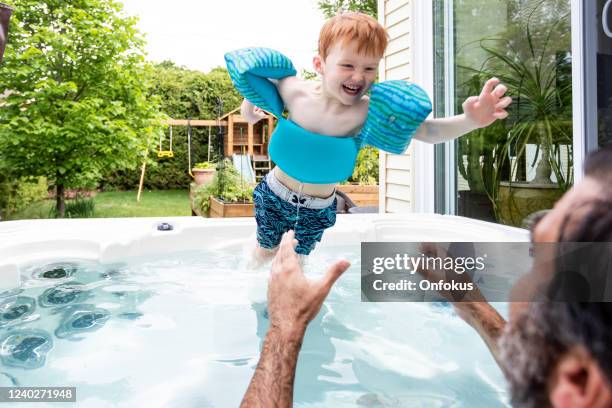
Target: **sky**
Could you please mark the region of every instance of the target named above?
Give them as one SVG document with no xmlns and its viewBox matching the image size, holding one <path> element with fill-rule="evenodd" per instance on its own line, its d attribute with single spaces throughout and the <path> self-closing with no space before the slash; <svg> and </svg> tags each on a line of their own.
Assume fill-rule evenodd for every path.
<svg viewBox="0 0 612 408">
<path fill-rule="evenodd" d="M 315 55 L 319 31 L 324 21 L 324 17 L 317 7 L 317 0 L 188 0 L 122 0 L 126 14 L 139 17 L 138 29 L 146 34 L 148 59 L 157 62 L 169 60 L 187 68 L 207 72 L 217 66 L 224 66 L 223 53 L 236 49 L 251 46 L 263 46 L 279 50 L 291 58 L 299 73 L 303 69 L 312 70 L 312 57 Z"/>
</svg>

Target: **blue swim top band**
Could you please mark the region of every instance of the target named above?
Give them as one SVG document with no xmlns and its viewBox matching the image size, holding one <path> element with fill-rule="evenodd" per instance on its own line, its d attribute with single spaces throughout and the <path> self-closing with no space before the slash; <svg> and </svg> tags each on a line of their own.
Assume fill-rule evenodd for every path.
<svg viewBox="0 0 612 408">
<path fill-rule="evenodd" d="M 288 175 L 301 182 L 315 184 L 330 184 L 340 182 L 349 178 L 353 172 L 357 155 L 359 150 L 358 140 L 353 137 L 337 137 L 318 134 L 304 129 L 292 121 L 281 117 L 270 141 L 269 148 L 269 153 L 273 162 Z"/>
</svg>

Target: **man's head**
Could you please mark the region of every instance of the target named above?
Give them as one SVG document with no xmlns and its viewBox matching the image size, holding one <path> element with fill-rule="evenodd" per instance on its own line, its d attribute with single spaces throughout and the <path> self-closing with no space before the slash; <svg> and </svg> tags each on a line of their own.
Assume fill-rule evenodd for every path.
<svg viewBox="0 0 612 408">
<path fill-rule="evenodd" d="M 612 314 L 612 303 L 597 303 L 558 301 L 541 301 L 528 304 L 512 304 L 509 323 L 501 340 L 502 358 L 505 373 L 509 381 L 514 405 L 522 407 L 607 407 L 612 405 Z M 556 243 L 559 250 L 573 242 L 612 242 L 612 149 L 603 149 L 590 155 L 585 163 L 585 179 L 568 191 L 549 213 L 538 222 L 533 230 L 532 240 L 537 243 L 547 242 Z M 557 268 L 552 279 L 553 286 L 565 283 Z M 558 288 L 568 293 L 577 288 Z"/>
<path fill-rule="evenodd" d="M 328 20 L 321 29 L 318 46 L 318 55 L 314 57 L 313 63 L 315 70 L 322 76 L 323 89 L 327 94 L 345 105 L 351 105 L 358 101 L 367 91 L 376 78 L 378 66 L 387 46 L 387 34 L 385 30 L 373 17 L 360 13 L 344 13 L 336 16 Z"/>
<path fill-rule="evenodd" d="M 585 179 L 570 190 L 556 203 L 555 207 L 542 218 L 533 229 L 533 241 L 538 242 L 607 242 L 612 241 L 612 148 L 605 148 L 592 153 L 587 159 L 585 165 Z"/>
<path fill-rule="evenodd" d="M 501 340 L 502 359 L 505 374 L 509 382 L 513 406 L 534 408 L 557 407 L 610 407 L 612 403 L 612 322 L 612 303 L 562 302 L 535 302 L 530 305 L 528 311 L 509 323 Z"/>
<path fill-rule="evenodd" d="M 9 20 L 12 13 L 12 9 L 8 6 L 0 2 L 0 64 L 2 60 L 8 35 Z"/>
</svg>

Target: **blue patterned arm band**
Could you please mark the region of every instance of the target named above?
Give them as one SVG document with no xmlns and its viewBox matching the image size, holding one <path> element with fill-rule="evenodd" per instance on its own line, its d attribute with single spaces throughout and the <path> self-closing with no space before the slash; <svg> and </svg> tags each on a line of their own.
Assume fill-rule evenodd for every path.
<svg viewBox="0 0 612 408">
<path fill-rule="evenodd" d="M 432 111 L 431 101 L 423 89 L 414 84 L 398 80 L 396 81 L 386 81 L 372 86 L 368 116 L 359 136 L 361 145 L 367 144 L 391 153 L 400 154 L 406 150 L 415 132 Z"/>
<path fill-rule="evenodd" d="M 245 98 L 255 105 L 277 116 L 281 115 L 284 109 L 284 103 L 276 87 L 269 79 L 280 79 L 297 74 L 291 60 L 279 52 L 268 48 L 244 48 L 224 54 L 228 71 L 235 87 Z"/>
</svg>

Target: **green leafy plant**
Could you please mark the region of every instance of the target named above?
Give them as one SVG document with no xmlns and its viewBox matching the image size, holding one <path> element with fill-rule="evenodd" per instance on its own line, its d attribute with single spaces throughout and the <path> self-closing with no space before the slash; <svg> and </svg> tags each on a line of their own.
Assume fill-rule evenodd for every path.
<svg viewBox="0 0 612 408">
<path fill-rule="evenodd" d="M 11 180 L 0 174 L 0 220 L 9 216 L 14 213 L 23 209 L 33 202 L 44 200 L 48 195 L 47 188 L 48 190 L 47 182 L 44 177 L 31 179 L 27 178 L 23 178 L 15 180 Z"/>
<path fill-rule="evenodd" d="M 348 181 L 353 183 L 357 183 L 365 185 L 374 185 L 378 183 L 379 175 L 379 150 L 370 146 L 366 146 L 360 150 L 356 160 L 356 163 L 354 171 L 351 177 Z"/>
<path fill-rule="evenodd" d="M 254 186 L 242 179 L 230 160 L 226 159 L 218 165 L 213 181 L 209 184 L 196 187 L 194 194 L 194 205 L 205 214 L 210 210 L 210 198 L 215 197 L 226 203 L 253 203 L 253 190 Z"/>
<path fill-rule="evenodd" d="M 344 12 L 361 12 L 369 15 L 377 19 L 377 0 L 320 0 L 317 5 L 327 19 L 339 13 Z"/>
<path fill-rule="evenodd" d="M 487 127 L 475 130 L 457 140 L 458 158 L 466 157 L 467 161 L 459 160 L 458 164 L 458 168 L 461 175 L 468 183 L 471 192 L 486 193 L 490 196 L 495 195 L 496 186 L 494 182 L 495 166 L 495 154 L 506 139 L 506 125 L 505 121 L 496 121 L 495 123 Z M 475 74 L 462 87 L 471 95 L 477 95 L 488 78 L 480 74 Z"/>
<path fill-rule="evenodd" d="M 512 183 L 526 180 L 527 148 L 529 144 L 536 146 L 535 156 L 530 164 L 535 169 L 536 177 L 531 183 L 536 183 L 540 186 L 550 185 L 564 191 L 572 184 L 572 92 L 569 23 L 569 12 L 566 4 L 560 4 L 554 0 L 538 0 L 525 3 L 509 0 L 509 12 L 513 22 L 496 38 L 487 38 L 480 40 L 480 49 L 484 51 L 485 59 L 481 67 L 458 66 L 468 76 L 461 89 L 469 95 L 477 95 L 487 79 L 497 77 L 508 89 L 507 94 L 514 99 L 508 110 L 510 114 L 507 120 L 499 121 L 488 127 L 474 131 L 458 140 L 459 170 L 468 183 L 471 192 L 486 193 L 498 221 L 510 222 L 502 217 L 501 208 L 519 208 L 511 193 L 509 200 L 500 198 L 501 183 L 508 181 L 512 189 Z M 554 172 L 557 184 L 552 183 L 551 176 Z"/>
<path fill-rule="evenodd" d="M 496 156 L 497 177 L 501 177 L 501 172 L 511 155 L 517 157 L 511 169 L 509 181 L 514 181 L 520 173 L 519 166 L 525 156 L 527 144 L 536 144 L 538 148 L 531 167 L 537 166 L 534 183 L 551 184 L 550 175 L 554 173 L 560 189 L 566 191 L 572 183 L 572 97 L 571 60 L 568 53 L 569 45 L 564 46 L 567 50 L 553 48 L 552 41 L 554 34 L 565 31 L 561 26 L 569 20 L 569 14 L 563 14 L 548 23 L 546 28 L 539 27 L 534 30 L 534 26 L 542 23 L 541 18 L 537 18 L 547 0 L 543 0 L 530 9 L 523 27 L 525 39 L 519 38 L 518 42 L 524 42 L 528 49 L 522 50 L 513 45 L 517 42 L 516 38 L 498 40 L 499 45 L 495 47 L 489 46 L 483 41 L 481 46 L 489 57 L 484 68 L 473 71 L 482 76 L 497 77 L 508 87 L 509 93 L 515 100 L 510 110 L 508 137 Z M 564 174 L 562 170 L 561 145 L 567 145 L 565 161 L 569 164 Z"/>
<path fill-rule="evenodd" d="M 89 198 L 79 198 L 81 197 L 71 200 L 67 200 L 65 208 L 65 213 L 62 217 L 69 218 L 90 218 L 94 216 L 95 212 L 95 204 L 93 199 Z M 59 218 L 60 214 L 58 213 L 57 208 L 51 208 L 50 218 Z"/>
<path fill-rule="evenodd" d="M 157 120 L 160 116 L 155 99 L 147 96 L 149 65 L 144 62 L 144 40 L 136 28 L 136 19 L 125 15 L 119 2 L 112 0 L 81 0 L 77 2 L 50 0 L 13 0 L 14 11 L 11 27 L 11 40 L 7 48 L 0 78 L 0 90 L 11 90 L 0 99 L 0 162 L 14 178 L 27 177 L 46 177 L 56 190 L 56 208 L 61 217 L 65 212 L 65 189 L 95 186 L 106 172 L 135 167 L 142 163 L 144 153 L 150 141 L 156 137 Z"/>
<path fill-rule="evenodd" d="M 159 104 L 159 110 L 170 118 L 179 119 L 193 118 L 212 119 L 217 117 L 217 99 L 221 100 L 227 112 L 241 105 L 242 98 L 233 85 L 226 68 L 217 67 L 206 73 L 178 66 L 169 60 L 155 65 L 148 72 L 148 81 L 151 85 L 148 91 L 150 97 L 157 96 Z M 158 158 L 154 151 L 150 151 L 148 156 L 151 161 L 147 166 L 144 187 L 150 189 L 183 189 L 190 185 L 191 180 L 186 167 L 186 159 L 188 155 L 187 134 L 187 126 L 173 126 L 173 143 L 174 159 Z M 140 171 L 129 170 L 113 171 L 104 176 L 104 189 L 115 189 L 126 190 L 135 189 L 139 186 Z M 192 136 L 191 155 L 194 160 L 202 160 L 208 157 L 209 145 L 209 129 L 205 127 L 192 127 Z M 222 139 L 217 132 L 219 128 L 215 126 L 211 130 L 210 161 L 215 162 L 222 156 Z M 168 142 L 169 129 L 165 128 L 164 144 Z M 158 139 L 151 145 L 152 149 L 158 149 Z"/>
</svg>

